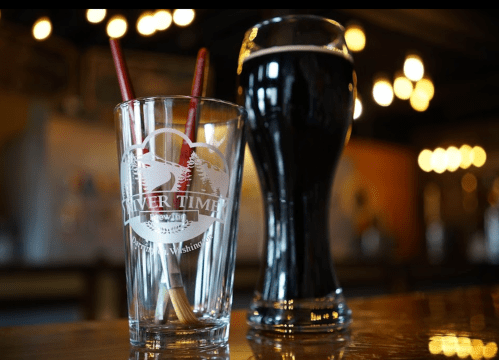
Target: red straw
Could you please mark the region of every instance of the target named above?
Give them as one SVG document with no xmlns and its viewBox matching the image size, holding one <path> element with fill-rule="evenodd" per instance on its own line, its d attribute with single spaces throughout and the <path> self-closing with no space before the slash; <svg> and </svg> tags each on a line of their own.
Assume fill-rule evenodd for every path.
<svg viewBox="0 0 499 360">
<path fill-rule="evenodd" d="M 113 58 L 116 69 L 118 80 L 123 101 L 127 101 L 135 98 L 133 87 L 130 78 L 124 56 L 123 56 L 119 40 L 114 38 L 110 38 L 110 44 Z"/>
<path fill-rule="evenodd" d="M 198 97 L 202 95 L 204 80 L 205 70 L 205 66 L 207 61 L 208 53 L 207 49 L 201 48 L 198 52 L 197 58 L 194 78 L 191 91 L 192 96 Z M 192 99 L 190 103 L 188 116 L 185 128 L 185 132 L 191 141 L 195 141 L 195 135 L 196 123 L 195 118 L 198 99 Z M 184 140 L 182 151 L 186 145 L 187 145 Z M 189 159 L 187 157 L 186 161 Z"/>
<path fill-rule="evenodd" d="M 135 98 L 135 95 L 124 56 L 118 39 L 114 38 L 110 38 L 110 44 L 114 63 L 116 68 L 117 76 L 123 101 L 127 101 Z M 202 47 L 198 52 L 194 77 L 191 91 L 191 95 L 197 97 L 202 95 L 205 83 L 205 77 L 208 59 L 208 50 Z M 199 102 L 199 98 L 192 98 L 190 104 L 185 129 L 186 134 L 193 143 L 195 141 L 196 117 L 197 106 Z M 193 150 L 184 139 L 182 146 L 179 165 L 186 166 Z M 180 191 L 184 191 L 189 183 L 186 181 L 181 184 Z M 136 142 L 136 135 L 132 132 L 134 142 Z M 145 154 L 148 149 L 143 149 Z M 132 129 L 134 128 L 132 123 Z"/>
<path fill-rule="evenodd" d="M 185 132 L 191 141 L 191 142 L 195 142 L 197 125 L 196 118 L 197 107 L 199 102 L 198 97 L 202 95 L 207 61 L 208 59 L 208 50 L 202 47 L 198 52 L 194 78 L 191 91 L 191 95 L 195 97 L 191 99 L 188 112 L 188 115 L 185 127 Z M 182 145 L 179 164 L 186 167 L 192 153 L 192 149 L 186 141 L 184 140 Z M 188 179 L 180 184 L 180 191 L 185 191 L 188 184 Z"/>
<path fill-rule="evenodd" d="M 127 101 L 135 98 L 135 96 L 125 59 L 123 55 L 119 40 L 115 38 L 110 38 L 110 43 L 113 59 L 116 69 L 118 80 L 123 101 Z M 203 89 L 205 84 L 204 80 L 206 71 L 206 67 L 208 60 L 208 50 L 205 48 L 201 48 L 198 52 L 194 78 L 191 91 L 191 95 L 197 97 L 202 95 Z M 185 128 L 185 132 L 191 141 L 195 141 L 195 134 L 196 124 L 195 117 L 198 99 L 192 99 L 189 108 L 188 117 Z M 180 164 L 185 166 L 190 156 L 190 148 L 184 140 L 181 152 Z"/>
</svg>

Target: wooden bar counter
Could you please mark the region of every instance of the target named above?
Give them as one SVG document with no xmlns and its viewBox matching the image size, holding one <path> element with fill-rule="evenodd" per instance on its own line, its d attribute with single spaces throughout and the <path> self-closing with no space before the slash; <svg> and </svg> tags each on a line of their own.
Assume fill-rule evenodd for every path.
<svg viewBox="0 0 499 360">
<path fill-rule="evenodd" d="M 348 333 L 341 337 L 323 336 L 268 336 L 264 334 L 251 332 L 245 322 L 246 310 L 235 310 L 232 315 L 230 341 L 227 347 L 211 353 L 187 354 L 140 351 L 131 348 L 128 341 L 128 323 L 126 319 L 41 325 L 32 325 L 0 328 L 0 359 L 61 360 L 101 360 L 191 359 L 366 359 L 498 359 L 499 327 L 499 286 L 463 287 L 445 291 L 419 292 L 405 294 L 349 299 L 348 303 L 353 313 L 353 322 Z"/>
</svg>

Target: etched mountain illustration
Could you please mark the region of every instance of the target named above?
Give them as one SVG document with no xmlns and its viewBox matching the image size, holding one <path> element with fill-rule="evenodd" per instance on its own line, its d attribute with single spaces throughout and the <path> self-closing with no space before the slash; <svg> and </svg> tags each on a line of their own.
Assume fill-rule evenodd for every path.
<svg viewBox="0 0 499 360">
<path fill-rule="evenodd" d="M 223 154 L 214 146 L 204 143 L 193 143 L 182 133 L 173 129 L 159 129 L 148 136 L 142 144 L 131 146 L 123 153 L 121 167 L 122 199 L 125 218 L 125 225 L 129 224 L 137 235 L 148 241 L 167 243 L 173 243 L 191 239 L 205 232 L 215 221 L 224 222 L 230 178 Z M 172 160 L 180 152 L 164 153 L 160 157 L 148 147 L 152 138 L 156 145 L 164 132 L 179 136 L 191 147 L 190 157 L 185 166 L 179 165 L 179 159 Z M 208 159 L 203 158 L 200 154 L 209 154 Z M 161 148 L 169 149 L 170 145 Z"/>
</svg>

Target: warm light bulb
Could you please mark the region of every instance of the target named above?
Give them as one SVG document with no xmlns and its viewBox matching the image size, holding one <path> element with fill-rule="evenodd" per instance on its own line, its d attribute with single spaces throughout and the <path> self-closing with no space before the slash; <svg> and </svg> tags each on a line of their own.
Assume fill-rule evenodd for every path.
<svg viewBox="0 0 499 360">
<path fill-rule="evenodd" d="M 456 351 L 457 356 L 464 359 L 465 358 L 470 354 L 471 350 L 471 339 L 468 337 L 464 336 L 460 336 L 459 338 L 458 336 L 458 345 Z"/>
<path fill-rule="evenodd" d="M 413 91 L 413 85 L 411 81 L 406 77 L 402 74 L 398 74 L 395 79 L 394 82 L 393 87 L 395 96 L 396 96 L 400 99 L 405 100 L 409 99 Z"/>
<path fill-rule="evenodd" d="M 195 13 L 193 9 L 175 9 L 173 13 L 173 20 L 176 25 L 181 26 L 186 26 L 190 24 L 193 20 L 195 15 Z"/>
<path fill-rule="evenodd" d="M 99 23 L 104 20 L 104 19 L 106 15 L 106 9 L 87 9 L 86 15 L 87 19 L 90 23 Z"/>
<path fill-rule="evenodd" d="M 355 120 L 359 118 L 362 113 L 362 109 L 363 109 L 361 100 L 359 96 L 357 95 L 355 99 L 354 107 L 354 111 L 353 118 Z"/>
<path fill-rule="evenodd" d="M 366 40 L 365 33 L 362 27 L 358 25 L 349 25 L 345 31 L 345 40 L 349 49 L 353 52 L 357 52 L 361 51 L 365 48 Z"/>
<path fill-rule="evenodd" d="M 470 354 L 472 359 L 481 359 L 483 355 L 484 344 L 482 340 L 480 339 L 472 339 L 471 342 L 471 350 Z"/>
<path fill-rule="evenodd" d="M 473 161 L 473 156 L 472 147 L 466 144 L 463 144 L 459 149 L 459 150 L 461 154 L 461 162 L 460 166 L 462 169 L 466 169 L 471 166 L 471 165 Z"/>
<path fill-rule="evenodd" d="M 417 111 L 422 112 L 426 110 L 429 106 L 429 101 L 427 97 L 419 91 L 413 91 L 411 95 L 410 96 L 409 101 L 412 108 Z"/>
<path fill-rule="evenodd" d="M 450 357 L 455 355 L 458 343 L 457 336 L 448 335 L 443 337 L 442 338 L 442 352 L 445 356 Z"/>
<path fill-rule="evenodd" d="M 442 342 L 441 337 L 438 337 L 436 336 L 432 338 L 429 343 L 428 346 L 430 353 L 436 355 L 441 353 L 442 351 Z"/>
<path fill-rule="evenodd" d="M 487 156 L 485 151 L 483 148 L 479 146 L 475 146 L 472 150 L 472 164 L 477 167 L 480 167 L 484 165 L 486 161 Z"/>
<path fill-rule="evenodd" d="M 457 170 L 460 166 L 461 162 L 461 153 L 458 148 L 454 146 L 449 146 L 446 151 L 448 160 L 447 169 L 447 170 L 452 172 Z"/>
<path fill-rule="evenodd" d="M 408 55 L 404 63 L 403 70 L 406 77 L 412 81 L 419 81 L 423 77 L 424 73 L 424 66 L 422 60 L 419 56 L 415 55 Z"/>
<path fill-rule="evenodd" d="M 114 15 L 108 22 L 106 30 L 109 37 L 114 38 L 121 38 L 126 32 L 128 27 L 127 22 L 124 16 L 120 15 Z"/>
<path fill-rule="evenodd" d="M 156 22 L 154 18 L 154 14 L 153 13 L 149 11 L 144 11 L 139 17 L 137 21 L 137 25 L 136 26 L 138 33 L 144 36 L 149 36 L 155 33 L 156 29 Z"/>
<path fill-rule="evenodd" d="M 448 163 L 448 159 L 446 151 L 442 148 L 439 147 L 434 150 L 432 154 L 430 162 L 431 162 L 431 166 L 434 171 L 438 173 L 442 173 L 447 169 Z"/>
<path fill-rule="evenodd" d="M 418 157 L 418 164 L 421 169 L 426 172 L 430 172 L 432 170 L 431 159 L 432 155 L 432 151 L 428 149 L 423 149 L 420 153 Z"/>
<path fill-rule="evenodd" d="M 423 78 L 418 81 L 417 82 L 415 86 L 415 91 L 421 92 L 419 96 L 424 96 L 428 98 L 428 101 L 432 99 L 434 95 L 434 86 L 432 81 L 428 78 Z"/>
<path fill-rule="evenodd" d="M 483 349 L 483 356 L 487 359 L 495 357 L 497 353 L 498 349 L 497 344 L 494 342 L 489 342 Z"/>
<path fill-rule="evenodd" d="M 172 22 L 172 16 L 170 11 L 168 10 L 162 9 L 158 9 L 154 14 L 154 18 L 156 25 L 156 30 L 160 31 L 165 30 L 170 27 L 170 26 Z"/>
<path fill-rule="evenodd" d="M 377 103 L 382 106 L 388 106 L 392 103 L 393 99 L 393 89 L 391 83 L 386 79 L 380 78 L 375 83 L 373 87 L 373 97 L 376 102 Z"/>
<path fill-rule="evenodd" d="M 43 40 L 47 39 L 50 35 L 52 31 L 52 25 L 50 19 L 47 17 L 40 17 L 34 24 L 32 30 L 33 37 L 38 40 Z"/>
</svg>

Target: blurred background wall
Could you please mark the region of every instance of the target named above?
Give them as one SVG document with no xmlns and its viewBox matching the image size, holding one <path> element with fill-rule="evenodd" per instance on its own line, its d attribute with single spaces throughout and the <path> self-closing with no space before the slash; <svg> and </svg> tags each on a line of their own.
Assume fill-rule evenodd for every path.
<svg viewBox="0 0 499 360">
<path fill-rule="evenodd" d="M 236 69 L 240 43 L 246 30 L 260 20 L 288 13 L 305 13 L 325 16 L 364 30 L 365 46 L 354 52 L 359 102 L 349 141 L 339 165 L 331 197 L 331 247 L 339 278 L 347 297 L 439 288 L 496 281 L 499 261 L 499 152 L 497 50 L 498 23 L 495 11 L 454 10 L 253 9 L 197 10 L 190 26 L 175 26 L 149 36 L 140 36 L 134 26 L 144 9 L 110 9 L 101 24 L 88 23 L 85 10 L 1 9 L 0 18 L 0 325 L 117 317 L 126 316 L 124 285 L 124 252 L 113 109 L 121 99 L 106 35 L 106 24 L 114 15 L 121 14 L 130 22 L 122 43 L 136 93 L 141 96 L 160 94 L 189 94 L 197 51 L 202 45 L 210 50 L 210 74 L 207 95 L 236 102 L 237 86 Z M 258 273 L 264 233 L 262 196 L 250 151 L 246 153 L 240 214 L 234 307 L 247 307 Z M 425 78 L 431 79 L 435 93 L 419 106 L 410 98 L 393 93 L 396 77 L 402 72 L 407 54 L 417 54 L 423 61 Z M 35 40 L 30 32 L 37 19 L 48 16 L 54 29 L 46 40 Z M 376 80 L 385 77 L 391 89 L 380 98 L 373 92 Z M 418 83 L 409 79 L 412 88 Z"/>
</svg>

